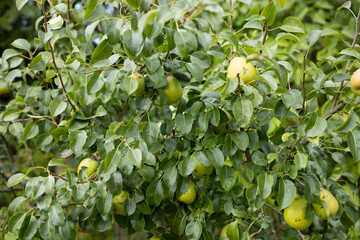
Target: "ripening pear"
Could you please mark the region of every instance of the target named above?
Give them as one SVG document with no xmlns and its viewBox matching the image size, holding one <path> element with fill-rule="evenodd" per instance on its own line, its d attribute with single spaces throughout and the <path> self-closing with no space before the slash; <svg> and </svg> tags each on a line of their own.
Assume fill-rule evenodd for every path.
<svg viewBox="0 0 360 240">
<path fill-rule="evenodd" d="M 325 209 L 321 203 L 314 203 L 312 204 L 315 214 L 321 219 L 326 219 L 335 215 L 337 212 L 339 208 L 339 204 L 335 197 L 327 190 L 322 188 L 321 190 L 320 188 L 320 200 L 325 201 L 327 205 L 329 211 L 329 213 L 328 217 Z"/>
<path fill-rule="evenodd" d="M 86 158 L 82 160 L 78 166 L 77 173 L 79 174 L 81 169 L 84 167 L 86 167 L 88 168 L 87 172 L 88 174 L 88 178 L 92 177 L 96 172 L 99 165 L 97 161 L 93 159 L 89 158 Z"/>
<path fill-rule="evenodd" d="M 304 230 L 308 228 L 312 224 L 313 220 L 313 216 L 309 217 L 311 218 L 306 218 L 306 209 L 309 204 L 309 203 L 305 198 L 299 197 L 294 199 L 290 206 L 284 210 L 284 219 L 288 225 L 289 225 L 295 229 L 300 230 Z"/>
</svg>

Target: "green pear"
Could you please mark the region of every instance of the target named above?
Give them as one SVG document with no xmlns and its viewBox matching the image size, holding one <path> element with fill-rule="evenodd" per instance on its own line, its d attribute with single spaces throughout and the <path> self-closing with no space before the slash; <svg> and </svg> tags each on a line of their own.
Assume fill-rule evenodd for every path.
<svg viewBox="0 0 360 240">
<path fill-rule="evenodd" d="M 196 158 L 196 164 L 195 168 L 192 173 L 195 176 L 201 178 L 208 176 L 213 172 L 214 167 L 212 165 L 208 166 L 201 164 Z"/>
<path fill-rule="evenodd" d="M 304 198 L 298 197 L 300 198 L 295 198 L 289 207 L 284 210 L 284 218 L 287 224 L 294 228 L 295 229 L 300 230 L 304 230 L 308 228 L 312 224 L 313 220 L 313 216 L 309 218 L 306 218 L 306 208 L 309 204 L 307 200 Z"/>
<path fill-rule="evenodd" d="M 136 80 L 137 80 L 138 84 L 137 89 L 133 92 L 133 96 L 138 97 L 142 96 L 145 91 L 145 83 L 143 75 L 140 74 L 135 72 L 130 75 L 130 78 L 132 78 Z"/>
<path fill-rule="evenodd" d="M 169 105 L 173 104 L 177 102 L 181 99 L 183 92 L 182 86 L 176 78 L 171 76 L 168 76 L 167 79 L 167 83 L 166 87 L 163 88 L 163 92 L 165 93 L 166 99 L 166 103 Z"/>
<path fill-rule="evenodd" d="M 119 215 L 125 216 L 127 215 L 125 210 L 124 205 L 125 200 L 130 198 L 130 196 L 129 192 L 123 191 L 118 195 L 115 195 L 113 198 L 113 205 L 115 209 L 115 213 Z"/>
<path fill-rule="evenodd" d="M 11 93 L 11 91 L 6 83 L 5 84 L 1 83 L 0 84 L 0 97 L 6 96 Z"/>
<path fill-rule="evenodd" d="M 92 177 L 96 172 L 99 165 L 97 161 L 90 158 L 84 158 L 80 163 L 78 167 L 77 172 L 79 174 L 81 169 L 84 167 L 87 167 L 88 169 L 88 178 Z"/>
</svg>

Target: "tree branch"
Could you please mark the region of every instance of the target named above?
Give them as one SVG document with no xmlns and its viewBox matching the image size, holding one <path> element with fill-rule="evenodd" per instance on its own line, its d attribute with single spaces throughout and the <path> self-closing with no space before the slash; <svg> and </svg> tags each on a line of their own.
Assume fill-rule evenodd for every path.
<svg viewBox="0 0 360 240">
<path fill-rule="evenodd" d="M 300 136 L 298 140 L 296 142 L 292 147 L 290 150 L 289 154 L 288 154 L 286 159 L 284 163 L 284 166 L 286 164 L 293 150 L 302 138 L 302 136 Z"/>
<path fill-rule="evenodd" d="M 138 124 L 140 124 L 142 120 L 148 113 L 152 107 L 158 96 L 159 95 L 155 95 L 155 96 L 150 106 L 147 110 L 140 118 Z"/>
<path fill-rule="evenodd" d="M 266 206 L 272 209 L 278 213 L 278 214 L 283 215 L 283 213 L 269 204 L 265 203 L 264 206 Z"/>
<path fill-rule="evenodd" d="M 6 189 L 0 189 L 0 192 L 13 192 L 14 195 L 14 191 L 21 191 L 24 189 L 20 188 L 11 188 L 13 187 Z M 17 195 L 13 196 L 16 197 L 16 196 Z"/>
<path fill-rule="evenodd" d="M 303 101 L 302 105 L 303 113 L 303 117 L 304 119 L 305 115 L 306 110 L 305 112 L 306 108 L 305 110 L 306 94 L 305 86 L 306 70 L 307 54 L 304 55 L 303 64 L 303 76 L 302 81 L 303 97 Z"/>
<path fill-rule="evenodd" d="M 352 50 L 354 48 L 358 38 L 359 32 L 359 26 L 360 14 L 360 10 L 359 8 L 358 14 L 356 20 L 356 26 L 355 35 L 351 46 Z M 344 79 L 340 84 L 338 90 L 338 91 L 335 96 L 333 100 L 332 106 L 330 111 L 329 112 L 333 111 L 336 107 L 338 99 L 344 84 Z M 350 66 L 351 61 L 349 60 L 348 59 L 347 64 L 345 70 L 345 75 L 348 71 Z"/>
<path fill-rule="evenodd" d="M 230 29 L 231 33 L 233 30 L 233 16 L 232 15 L 233 11 L 232 4 L 232 0 L 229 0 L 230 14 Z"/>
<path fill-rule="evenodd" d="M 55 68 L 59 79 L 63 90 L 67 99 L 73 110 L 74 111 L 76 111 L 76 109 L 75 107 L 71 101 L 69 97 L 65 88 L 61 74 L 58 68 L 55 60 L 54 51 L 52 46 L 50 40 L 48 40 L 48 43 L 50 50 L 52 56 L 53 64 Z M 47 15 L 45 9 L 44 0 L 41 1 L 41 6 L 44 18 L 44 29 L 46 33 L 48 32 L 47 17 Z"/>
</svg>

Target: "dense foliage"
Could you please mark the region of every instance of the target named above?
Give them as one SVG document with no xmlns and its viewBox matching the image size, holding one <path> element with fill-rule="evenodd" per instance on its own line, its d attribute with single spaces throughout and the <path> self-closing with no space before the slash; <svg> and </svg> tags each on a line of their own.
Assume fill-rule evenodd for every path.
<svg viewBox="0 0 360 240">
<path fill-rule="evenodd" d="M 227 226 L 221 239 L 360 239 L 359 202 L 360 158 L 359 97 L 351 90 L 349 81 L 353 72 L 359 68 L 360 48 L 357 44 L 360 14 L 358 1 L 263 0 L 78 0 L 15 0 L 18 11 L 8 12 L 10 16 L 32 14 L 35 32 L 17 38 L 2 54 L 0 61 L 0 131 L 1 135 L 0 192 L 0 239 L 63 239 L 113 237 L 117 226 L 145 237 L 157 236 L 163 239 L 219 239 L 222 228 Z M 284 221 L 283 210 L 289 208 L 294 201 L 303 205 L 303 219 L 313 219 L 308 227 L 295 230 Z M 227 73 L 230 61 L 239 56 L 256 69 L 255 76 L 245 77 L 246 71 L 233 77 Z M 331 204 L 319 199 L 327 188 Z M 323 208 L 326 214 L 320 218 L 313 212 Z M 330 206 L 338 204 L 337 212 Z"/>
</svg>

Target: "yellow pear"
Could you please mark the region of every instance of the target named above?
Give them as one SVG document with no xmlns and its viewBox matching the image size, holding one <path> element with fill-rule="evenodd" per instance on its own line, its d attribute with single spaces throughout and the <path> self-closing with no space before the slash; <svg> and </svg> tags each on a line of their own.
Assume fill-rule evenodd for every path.
<svg viewBox="0 0 360 240">
<path fill-rule="evenodd" d="M 92 177 L 96 172 L 99 165 L 97 161 L 93 159 L 89 158 L 86 158 L 82 160 L 78 166 L 77 173 L 79 174 L 81 169 L 84 167 L 87 167 L 88 169 L 88 178 Z"/>
<path fill-rule="evenodd" d="M 230 79 L 237 77 L 242 71 L 246 64 L 246 59 L 242 57 L 234 57 L 230 62 L 227 72 L 227 78 L 231 78 Z"/>
<path fill-rule="evenodd" d="M 182 86 L 176 78 L 171 76 L 168 76 L 167 79 L 167 84 L 163 89 L 164 92 L 166 97 L 166 101 L 168 105 L 169 105 L 173 104 L 177 102 L 181 99 L 183 92 Z"/>
<path fill-rule="evenodd" d="M 330 217 L 334 216 L 337 212 L 339 207 L 339 204 L 335 197 L 327 190 L 325 189 L 320 189 L 320 200 L 325 201 L 327 205 L 329 212 L 329 217 Z M 322 219 L 327 219 L 328 217 L 325 209 L 322 205 L 321 203 L 316 203 L 312 204 L 314 211 L 319 218 Z"/>
<path fill-rule="evenodd" d="M 214 167 L 212 165 L 208 166 L 201 164 L 196 158 L 196 164 L 195 168 L 192 173 L 195 176 L 200 178 L 208 176 L 213 172 Z"/>
<path fill-rule="evenodd" d="M 284 210 L 284 218 L 287 224 L 294 228 L 295 229 L 300 230 L 304 230 L 306 229 L 312 224 L 313 220 L 313 216 L 307 219 L 306 216 L 306 208 L 309 204 L 307 200 L 304 198 L 298 197 L 300 198 L 295 198 L 289 207 Z"/>
<path fill-rule="evenodd" d="M 129 192 L 123 191 L 118 195 L 115 195 L 113 198 L 113 205 L 115 209 L 115 213 L 119 215 L 125 216 L 127 215 L 124 207 L 124 203 L 127 198 L 128 200 L 130 195 Z"/>
<path fill-rule="evenodd" d="M 138 84 L 137 89 L 133 92 L 133 96 L 138 97 L 142 96 L 145 91 L 145 84 L 143 75 L 140 74 L 136 72 L 130 75 L 130 78 L 132 78 L 136 80 L 137 80 Z"/>
<path fill-rule="evenodd" d="M 352 90 L 356 95 L 360 96 L 360 69 L 359 69 L 355 71 L 351 77 L 350 81 L 350 85 Z"/>
<path fill-rule="evenodd" d="M 176 197 L 178 200 L 179 201 L 188 204 L 190 204 L 195 200 L 196 196 L 196 189 L 195 185 L 193 181 L 189 180 L 189 186 L 186 192 L 184 193 L 180 196 L 176 195 Z"/>
</svg>

